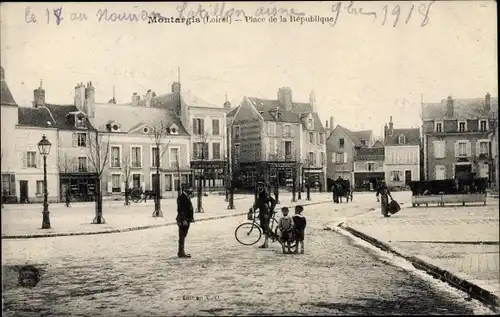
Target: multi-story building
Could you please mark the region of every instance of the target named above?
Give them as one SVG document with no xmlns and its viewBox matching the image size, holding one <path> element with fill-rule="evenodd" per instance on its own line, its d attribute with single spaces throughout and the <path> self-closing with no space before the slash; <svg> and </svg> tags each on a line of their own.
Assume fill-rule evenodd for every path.
<svg viewBox="0 0 500 317">
<path fill-rule="evenodd" d="M 422 103 L 422 110 L 424 159 L 424 172 L 426 179 L 432 180 L 439 179 L 452 179 L 464 173 L 475 173 L 476 177 L 489 178 L 490 153 L 489 153 L 490 141 L 488 137 L 488 133 L 497 120 L 498 106 L 498 98 L 491 98 L 489 92 L 484 98 L 456 99 L 450 97 L 438 103 Z"/>
<path fill-rule="evenodd" d="M 387 186 L 391 188 L 407 188 L 410 182 L 420 180 L 420 130 L 411 128 L 399 129 L 394 129 L 394 125 L 391 115 L 389 124 L 384 126 L 384 135 L 385 157 L 384 164 L 385 178 Z"/>
<path fill-rule="evenodd" d="M 243 187 L 252 187 L 258 179 L 266 180 L 274 185 L 285 186 L 291 186 L 295 178 L 297 186 L 307 181 L 324 189 L 325 181 L 326 159 L 325 130 L 316 111 L 315 93 L 311 91 L 309 103 L 303 103 L 293 102 L 291 89 L 286 87 L 278 90 L 278 100 L 265 99 L 245 96 L 240 105 L 228 112 L 227 116 L 232 123 L 232 148 L 234 160 L 234 178 L 240 180 Z"/>
<path fill-rule="evenodd" d="M 208 102 L 196 96 L 189 92 L 182 92 L 180 82 L 174 82 L 171 87 L 171 92 L 167 94 L 157 96 L 151 99 L 151 106 L 155 108 L 167 109 L 172 115 L 178 117 L 180 122 L 187 132 L 191 136 L 190 141 L 190 166 L 195 175 L 194 181 L 194 185 L 198 187 L 198 183 L 201 179 L 203 187 L 210 189 L 219 189 L 225 186 L 227 175 L 227 160 L 226 158 L 228 154 L 227 143 L 226 115 L 227 107 L 222 107 Z"/>
<path fill-rule="evenodd" d="M 371 130 L 356 131 L 352 131 L 344 127 L 337 125 L 330 134 L 326 145 L 328 157 L 327 168 L 327 175 L 329 182 L 329 184 L 340 177 L 346 180 L 349 180 L 351 184 L 354 184 L 354 158 L 357 148 L 370 147 L 373 142 L 373 134 Z"/>
<path fill-rule="evenodd" d="M 379 146 L 375 147 L 358 147 L 355 152 L 354 159 L 354 183 L 353 185 L 355 190 L 368 190 L 372 191 L 377 188 L 377 185 L 379 181 L 384 179 L 384 150 L 385 150 L 383 146 Z"/>
</svg>

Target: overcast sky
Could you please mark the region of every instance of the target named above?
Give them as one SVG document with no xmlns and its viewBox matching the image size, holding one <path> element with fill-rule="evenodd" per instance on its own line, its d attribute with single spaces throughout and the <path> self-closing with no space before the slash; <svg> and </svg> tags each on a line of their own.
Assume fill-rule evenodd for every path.
<svg viewBox="0 0 500 317">
<path fill-rule="evenodd" d="M 421 94 L 425 101 L 439 101 L 451 94 L 454 98 L 482 97 L 488 92 L 497 97 L 497 52 L 496 3 L 492 1 L 432 2 L 428 15 L 427 26 L 421 27 L 425 12 L 430 1 L 418 2 L 354 2 L 349 9 L 349 2 L 343 2 L 335 26 L 328 23 L 254 23 L 236 22 L 234 14 L 232 24 L 149 24 L 145 22 L 123 22 L 98 21 L 98 10 L 108 9 L 108 13 L 136 13 L 142 10 L 160 12 L 164 17 L 178 16 L 180 3 L 118 4 L 73 3 L 69 4 L 31 4 L 1 3 L 1 62 L 6 72 L 7 82 L 18 104 L 28 106 L 33 98 L 33 92 L 42 78 L 48 103 L 73 103 L 74 86 L 78 82 L 94 82 L 97 102 L 107 102 L 111 97 L 114 84 L 118 102 L 129 102 L 133 92 L 143 94 L 150 88 L 158 94 L 169 92 L 172 81 L 177 80 L 177 67 L 181 69 L 182 88 L 216 104 L 223 104 L 226 92 L 233 104 L 244 95 L 275 99 L 278 87 L 291 86 L 294 101 L 307 101 L 311 89 L 315 90 L 319 112 L 323 122 L 331 116 L 335 116 L 335 122 L 351 129 L 371 129 L 379 136 L 385 123 L 392 114 L 396 127 L 419 127 Z M 292 9 L 307 16 L 336 16 L 336 2 L 249 2 L 245 3 L 226 3 L 225 12 L 233 8 L 244 10 L 246 15 L 255 15 L 258 7 Z M 89 20 L 81 22 L 70 21 L 78 13 L 86 13 Z M 61 6 L 62 18 L 58 26 L 53 10 Z M 396 16 L 391 14 L 400 5 L 400 16 L 397 26 L 393 26 Z M 365 12 L 376 12 L 377 17 L 352 13 L 361 9 Z M 184 13 L 187 18 L 189 9 L 196 11 L 198 4 L 189 3 Z M 203 8 L 209 9 L 216 3 L 203 3 Z M 383 26 L 385 4 L 389 13 Z M 415 9 L 405 24 L 413 4 Z M 46 9 L 51 12 L 48 24 Z"/>
</svg>

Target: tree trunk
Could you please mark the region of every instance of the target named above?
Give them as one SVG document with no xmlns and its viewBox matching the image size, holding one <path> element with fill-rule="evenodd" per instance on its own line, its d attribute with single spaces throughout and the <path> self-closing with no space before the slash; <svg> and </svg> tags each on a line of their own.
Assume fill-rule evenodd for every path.
<svg viewBox="0 0 500 317">
<path fill-rule="evenodd" d="M 101 183 L 101 179 L 98 175 L 98 178 L 96 182 L 96 214 L 94 219 L 93 220 L 93 224 L 105 224 L 105 220 L 103 216 L 102 217 L 103 212 L 102 205 L 102 201 Z"/>
<path fill-rule="evenodd" d="M 125 204 L 126 206 L 130 205 L 129 196 L 130 192 L 129 194 L 129 186 L 128 179 L 125 183 Z"/>
<path fill-rule="evenodd" d="M 155 191 L 155 199 L 154 201 L 155 209 L 153 213 L 153 217 L 163 217 L 162 210 L 161 212 L 160 195 L 160 176 L 159 178 L 160 172 L 159 174 L 160 166 L 160 159 L 159 148 L 158 146 L 157 156 L 156 154 L 157 162 L 156 172 Z"/>
</svg>

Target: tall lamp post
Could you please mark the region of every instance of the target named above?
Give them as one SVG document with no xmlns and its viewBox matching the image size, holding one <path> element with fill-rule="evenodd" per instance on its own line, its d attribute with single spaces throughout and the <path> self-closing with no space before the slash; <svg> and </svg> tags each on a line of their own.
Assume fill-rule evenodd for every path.
<svg viewBox="0 0 500 317">
<path fill-rule="evenodd" d="M 305 165 L 307 166 L 306 170 L 307 170 L 308 177 L 307 175 L 306 189 L 307 197 L 306 195 L 306 200 L 311 200 L 310 195 L 311 178 L 310 167 L 310 161 L 308 160 L 306 160 Z"/>
<path fill-rule="evenodd" d="M 43 183 L 44 189 L 44 193 L 43 212 L 42 229 L 51 229 L 48 205 L 48 201 L 47 178 L 47 168 L 46 159 L 50 152 L 51 147 L 51 143 L 47 139 L 45 135 L 43 135 L 41 140 L 39 141 L 38 146 L 40 154 L 43 156 L 44 172 L 44 178 Z"/>
</svg>

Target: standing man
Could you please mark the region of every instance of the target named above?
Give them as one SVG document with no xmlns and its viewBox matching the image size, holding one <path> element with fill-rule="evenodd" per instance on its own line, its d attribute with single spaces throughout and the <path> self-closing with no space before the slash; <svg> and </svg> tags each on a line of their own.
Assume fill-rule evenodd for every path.
<svg viewBox="0 0 500 317">
<path fill-rule="evenodd" d="M 376 192 L 377 202 L 380 200 L 379 195 L 381 196 L 381 212 L 384 217 L 390 217 L 389 210 L 388 205 L 389 207 L 389 197 L 392 201 L 393 200 L 392 196 L 384 180 L 382 180 Z"/>
<path fill-rule="evenodd" d="M 185 253 L 185 239 L 189 231 L 190 223 L 194 222 L 194 217 L 193 206 L 191 201 L 191 197 L 192 191 L 188 184 L 182 186 L 181 193 L 177 199 L 177 215 L 176 219 L 179 230 L 179 235 L 178 258 L 190 258 L 191 255 Z"/>
<path fill-rule="evenodd" d="M 258 196 L 253 207 L 255 209 L 259 209 L 259 218 L 261 227 L 265 236 L 265 240 L 263 245 L 258 248 L 268 248 L 268 239 L 273 233 L 269 229 L 269 225 L 272 214 L 276 205 L 276 201 L 272 198 L 267 190 L 266 184 L 262 182 L 258 182 L 256 190 Z"/>
</svg>

